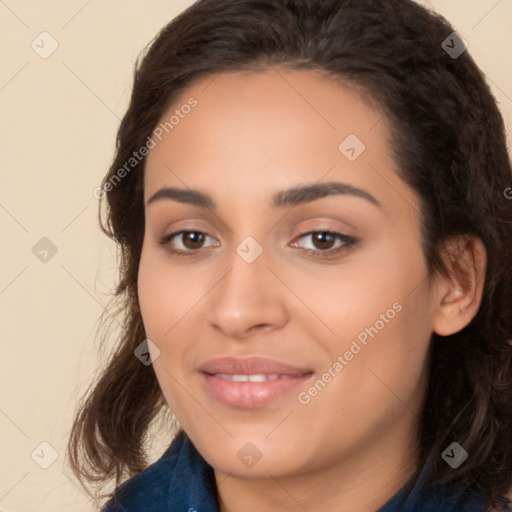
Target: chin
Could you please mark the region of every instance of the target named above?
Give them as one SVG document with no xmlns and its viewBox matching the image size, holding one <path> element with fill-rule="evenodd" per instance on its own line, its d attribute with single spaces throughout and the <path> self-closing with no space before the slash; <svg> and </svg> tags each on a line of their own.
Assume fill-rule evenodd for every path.
<svg viewBox="0 0 512 512">
<path fill-rule="evenodd" d="M 206 442 L 205 449 L 195 444 L 202 455 L 215 470 L 237 478 L 263 478 L 268 479 L 269 474 L 275 477 L 286 476 L 296 473 L 300 473 L 302 466 L 307 467 L 306 461 L 298 460 L 297 451 L 303 459 L 305 452 L 298 452 L 299 448 L 295 448 L 292 443 L 285 443 L 276 444 L 265 438 L 268 433 L 257 436 L 239 436 L 221 441 Z"/>
</svg>

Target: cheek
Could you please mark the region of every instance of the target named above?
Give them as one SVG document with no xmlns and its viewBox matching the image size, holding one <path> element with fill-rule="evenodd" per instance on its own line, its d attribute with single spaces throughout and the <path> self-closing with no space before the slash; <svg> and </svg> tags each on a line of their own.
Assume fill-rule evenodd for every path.
<svg viewBox="0 0 512 512">
<path fill-rule="evenodd" d="M 138 297 L 146 336 L 159 348 L 159 356 L 153 360 L 153 368 L 166 402 L 172 411 L 179 417 L 187 416 L 181 412 L 180 404 L 182 400 L 177 399 L 180 395 L 180 387 L 179 382 L 183 380 L 182 376 L 177 373 L 175 366 L 181 364 L 183 347 L 175 337 L 173 327 L 185 311 L 181 312 L 185 290 L 176 283 L 176 276 L 169 268 L 165 269 L 153 254 L 143 248 L 138 275 Z"/>
<path fill-rule="evenodd" d="M 316 432 L 319 438 L 336 439 L 341 430 L 348 446 L 341 446 L 341 450 L 362 448 L 372 440 L 401 424 L 403 436 L 407 434 L 408 427 L 402 427 L 416 414 L 420 414 L 421 402 L 427 377 L 426 356 L 428 345 L 428 330 L 411 329 L 419 315 L 405 304 L 389 323 L 375 327 L 375 321 L 358 331 L 365 334 L 365 343 L 360 342 L 357 336 L 340 339 L 336 345 L 331 345 L 329 363 L 317 381 L 304 390 L 305 394 L 300 396 L 301 402 L 296 418 L 302 417 L 308 424 L 310 432 Z M 326 445 L 318 450 L 325 450 L 325 457 L 329 456 L 334 447 Z"/>
<path fill-rule="evenodd" d="M 186 334 L 189 320 L 193 313 L 194 306 L 204 292 L 195 282 L 191 284 L 190 277 L 179 266 L 171 265 L 159 254 L 152 250 L 143 249 L 138 274 L 138 293 L 140 308 L 146 336 L 159 348 L 159 355 L 154 364 L 155 373 L 168 401 L 173 396 L 181 390 L 178 382 L 183 381 L 185 369 L 190 367 L 190 351 L 193 346 Z M 174 375 L 178 380 L 172 379 Z"/>
<path fill-rule="evenodd" d="M 374 316 L 353 339 L 362 349 L 353 359 L 345 374 L 346 382 L 341 393 L 350 392 L 355 399 L 354 407 L 364 415 L 376 415 L 384 421 L 409 409 L 415 409 L 420 406 L 421 390 L 427 375 L 427 356 L 431 333 L 428 317 L 428 309 L 423 296 L 407 297 L 402 296 L 399 301 L 393 303 L 395 307 L 375 311 Z"/>
<path fill-rule="evenodd" d="M 352 414 L 364 423 L 363 418 L 389 417 L 387 411 L 392 414 L 396 407 L 401 407 L 416 395 L 425 375 L 427 354 L 432 330 L 431 320 L 433 315 L 431 295 L 425 278 L 426 270 L 421 253 L 406 253 L 404 258 L 398 250 L 388 256 L 383 247 L 379 258 L 351 268 L 351 273 L 323 288 L 323 299 L 318 284 L 310 286 L 309 299 L 325 305 L 323 320 L 330 326 L 335 335 L 318 338 L 328 355 L 328 363 L 324 369 L 336 375 L 324 390 L 320 382 L 322 398 L 317 401 L 318 413 L 321 408 L 343 414 Z M 333 367 L 341 355 L 343 369 L 338 365 Z M 338 403 L 343 403 L 345 407 L 338 408 Z"/>
<path fill-rule="evenodd" d="M 194 298 L 198 291 L 196 284 L 187 285 L 187 280 L 177 266 L 172 266 L 165 263 L 165 259 L 152 251 L 143 249 L 138 274 L 138 295 L 141 313 L 148 338 L 162 339 L 169 335 L 174 324 L 187 313 L 194 303 Z"/>
<path fill-rule="evenodd" d="M 411 293 L 424 278 L 424 267 L 420 258 L 416 262 L 409 253 L 402 257 L 398 252 L 386 253 L 387 247 L 379 247 L 379 250 L 369 252 L 346 265 L 342 264 L 338 269 L 323 267 L 312 268 L 307 272 L 299 269 L 283 271 L 284 281 L 292 283 L 294 296 L 290 296 L 289 304 L 295 308 L 290 311 L 294 321 L 298 321 L 311 339 L 319 341 L 331 355 L 348 349 L 352 340 L 359 335 L 363 342 L 365 338 L 371 339 L 367 331 L 375 325 L 378 331 L 389 331 L 392 324 L 413 327 L 418 317 L 422 319 L 428 316 L 428 298 L 423 291 Z M 404 310 L 407 304 L 407 314 L 397 309 Z M 299 304 L 294 295 L 302 299 Z M 412 315 L 411 320 L 405 320 Z"/>
</svg>

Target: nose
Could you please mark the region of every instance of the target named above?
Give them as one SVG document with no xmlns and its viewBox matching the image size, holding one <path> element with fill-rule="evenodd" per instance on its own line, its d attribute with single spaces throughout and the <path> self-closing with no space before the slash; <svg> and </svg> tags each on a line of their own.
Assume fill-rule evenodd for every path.
<svg viewBox="0 0 512 512">
<path fill-rule="evenodd" d="M 248 263 L 234 251 L 229 269 L 220 280 L 209 295 L 210 300 L 207 318 L 210 325 L 217 330 L 221 331 L 224 337 L 241 340 L 248 338 L 255 333 L 270 331 L 281 328 L 288 322 L 288 311 L 286 307 L 286 289 L 267 266 L 265 251 L 252 263 Z"/>
</svg>

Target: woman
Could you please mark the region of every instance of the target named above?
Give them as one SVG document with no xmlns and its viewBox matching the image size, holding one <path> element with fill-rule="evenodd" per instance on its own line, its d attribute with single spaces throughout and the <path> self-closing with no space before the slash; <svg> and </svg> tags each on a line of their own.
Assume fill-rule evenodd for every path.
<svg viewBox="0 0 512 512">
<path fill-rule="evenodd" d="M 104 482 L 115 476 L 116 489 L 104 511 L 382 511 L 464 511 L 507 510 L 512 476 L 512 276 L 511 269 L 512 202 L 506 198 L 512 175 L 502 119 L 482 74 L 469 55 L 465 43 L 444 19 L 407 0 L 199 0 L 161 31 L 137 68 L 130 106 L 119 128 L 116 157 L 100 191 L 109 205 L 105 232 L 120 244 L 122 259 L 118 292 L 127 316 L 116 352 L 78 412 L 69 443 L 71 466 L 82 480 Z M 147 468 L 144 449 L 149 426 L 160 412 L 169 410 L 180 426 L 178 434 L 158 461 Z"/>
</svg>

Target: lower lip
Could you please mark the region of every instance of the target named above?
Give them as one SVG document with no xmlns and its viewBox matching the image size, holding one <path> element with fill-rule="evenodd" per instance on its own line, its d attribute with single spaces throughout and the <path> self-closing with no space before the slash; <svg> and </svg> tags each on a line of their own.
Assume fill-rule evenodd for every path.
<svg viewBox="0 0 512 512">
<path fill-rule="evenodd" d="M 220 378 L 213 375 L 202 373 L 202 380 L 209 395 L 221 403 L 235 407 L 249 409 L 253 409 L 265 406 L 275 400 L 288 394 L 310 377 L 310 375 L 283 379 L 281 378 L 260 382 L 236 382 Z"/>
</svg>

